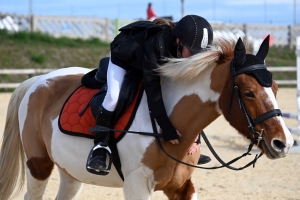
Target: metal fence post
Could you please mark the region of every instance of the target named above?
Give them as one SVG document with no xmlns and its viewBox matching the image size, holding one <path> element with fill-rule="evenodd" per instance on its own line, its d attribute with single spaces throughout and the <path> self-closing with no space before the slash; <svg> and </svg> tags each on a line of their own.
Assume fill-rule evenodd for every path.
<svg viewBox="0 0 300 200">
<path fill-rule="evenodd" d="M 247 42 L 248 38 L 248 28 L 247 24 L 243 24 L 243 32 L 245 33 L 245 37 L 244 42 L 247 43 L 248 41 Z"/>
<path fill-rule="evenodd" d="M 293 48 L 292 41 L 292 28 L 289 24 L 288 26 L 288 34 L 287 32 L 288 36 L 288 46 L 291 50 Z"/>
<path fill-rule="evenodd" d="M 104 30 L 105 38 L 106 43 L 107 42 L 109 42 L 109 37 L 110 39 L 109 34 L 109 29 L 110 25 L 109 27 L 110 21 L 107 17 L 105 20 Z"/>
<path fill-rule="evenodd" d="M 297 37 L 296 45 L 296 49 L 297 63 L 297 98 L 298 114 L 298 131 L 300 130 L 300 36 Z M 300 136 L 299 131 L 298 134 L 298 146 L 300 143 Z"/>
<path fill-rule="evenodd" d="M 35 17 L 34 15 L 30 15 L 29 17 L 30 27 L 30 31 L 33 32 L 36 30 L 36 26 Z"/>
<path fill-rule="evenodd" d="M 119 26 L 119 19 L 117 19 L 119 18 L 115 19 L 114 23 L 115 21 L 114 26 L 115 26 L 114 29 L 114 35 L 115 33 L 114 37 L 115 36 L 118 34 Z"/>
</svg>

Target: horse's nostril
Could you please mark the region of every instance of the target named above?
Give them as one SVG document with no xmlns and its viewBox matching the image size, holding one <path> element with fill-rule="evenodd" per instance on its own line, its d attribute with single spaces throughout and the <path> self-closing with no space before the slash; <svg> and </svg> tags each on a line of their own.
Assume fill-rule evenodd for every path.
<svg viewBox="0 0 300 200">
<path fill-rule="evenodd" d="M 285 142 L 284 144 L 282 141 L 278 140 L 275 139 L 273 142 L 274 147 L 278 149 L 278 150 L 282 150 L 282 149 L 286 148 Z"/>
</svg>

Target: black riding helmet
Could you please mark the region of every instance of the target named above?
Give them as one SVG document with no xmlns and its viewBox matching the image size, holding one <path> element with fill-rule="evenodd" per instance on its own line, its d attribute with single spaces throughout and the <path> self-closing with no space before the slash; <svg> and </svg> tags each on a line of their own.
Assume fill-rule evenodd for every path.
<svg viewBox="0 0 300 200">
<path fill-rule="evenodd" d="M 203 49 L 207 48 L 207 46 L 212 44 L 213 40 L 213 31 L 211 26 L 207 20 L 199 16 L 195 15 L 188 15 L 184 17 L 178 22 L 173 30 L 173 33 L 182 43 L 190 51 L 194 54 L 201 52 Z"/>
</svg>

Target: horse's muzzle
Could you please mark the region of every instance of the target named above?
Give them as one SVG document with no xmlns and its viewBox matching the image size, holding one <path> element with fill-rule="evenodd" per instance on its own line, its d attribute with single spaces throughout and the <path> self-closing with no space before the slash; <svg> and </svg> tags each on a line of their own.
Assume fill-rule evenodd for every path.
<svg viewBox="0 0 300 200">
<path fill-rule="evenodd" d="M 262 144 L 264 151 L 267 157 L 271 159 L 276 159 L 285 157 L 289 151 L 290 147 L 291 146 L 285 145 L 287 144 L 279 139 L 273 138 L 269 146 L 266 142 L 267 141 L 263 141 Z"/>
</svg>

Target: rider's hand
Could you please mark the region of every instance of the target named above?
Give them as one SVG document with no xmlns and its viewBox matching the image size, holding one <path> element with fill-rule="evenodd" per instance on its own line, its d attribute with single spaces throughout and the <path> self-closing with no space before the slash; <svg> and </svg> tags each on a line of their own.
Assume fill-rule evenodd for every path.
<svg viewBox="0 0 300 200">
<path fill-rule="evenodd" d="M 192 155 L 194 153 L 199 151 L 199 145 L 197 143 L 193 143 L 189 150 L 188 151 L 188 155 Z"/>
<path fill-rule="evenodd" d="M 173 144 L 179 144 L 179 140 L 177 139 L 173 140 L 168 141 Z M 176 131 L 178 136 L 181 137 L 181 133 L 177 130 Z"/>
<path fill-rule="evenodd" d="M 178 140 L 179 136 L 178 135 L 178 131 L 175 129 L 167 115 L 162 115 L 158 117 L 157 116 L 156 120 L 158 124 L 162 130 L 162 136 L 165 142 L 171 141 L 172 140 L 176 143 L 175 139 L 176 140 Z M 177 142 L 178 144 L 178 141 Z"/>
</svg>

